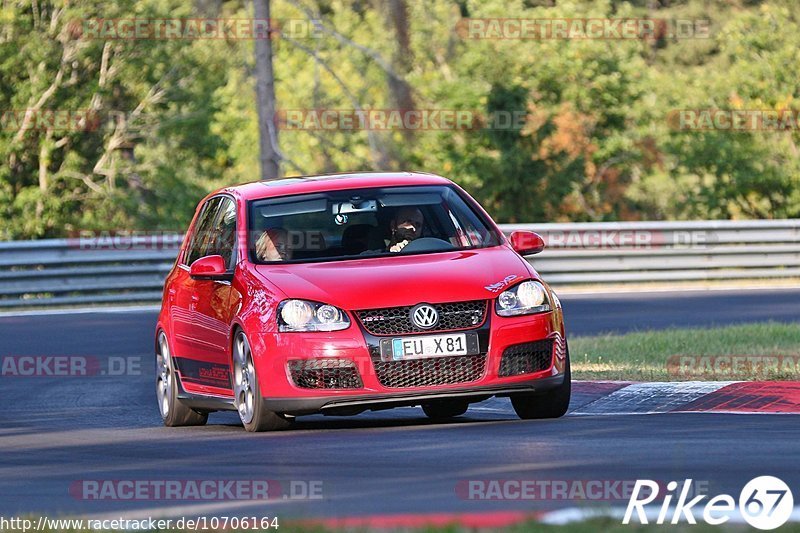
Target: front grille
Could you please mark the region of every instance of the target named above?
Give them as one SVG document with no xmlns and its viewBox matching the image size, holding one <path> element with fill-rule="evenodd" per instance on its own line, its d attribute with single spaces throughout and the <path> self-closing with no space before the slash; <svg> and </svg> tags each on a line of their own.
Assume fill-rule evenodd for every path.
<svg viewBox="0 0 800 533">
<path fill-rule="evenodd" d="M 379 336 L 408 334 L 413 333 L 460 330 L 473 328 L 477 327 L 483 323 L 486 315 L 487 302 L 483 300 L 438 304 L 432 304 L 438 313 L 439 320 L 435 327 L 430 329 L 422 329 L 413 324 L 411 317 L 411 311 L 414 306 L 406 306 L 355 311 L 357 316 L 365 328 L 370 334 Z"/>
<path fill-rule="evenodd" d="M 349 389 L 362 388 L 363 386 L 359 372 L 352 361 L 344 359 L 332 359 L 289 360 L 288 364 L 292 379 L 297 387 L 309 389 Z"/>
<path fill-rule="evenodd" d="M 553 345 L 553 339 L 546 339 L 538 341 L 514 345 L 505 349 L 502 355 L 499 373 L 499 377 L 505 377 L 538 372 L 545 370 L 550 367 L 552 363 Z"/>
<path fill-rule="evenodd" d="M 379 362 L 375 361 L 374 363 L 378 379 L 382 386 L 389 388 L 421 387 L 464 383 L 477 380 L 483 376 L 486 362 L 486 354 L 478 354 L 476 355 L 440 357 L 401 361 Z"/>
</svg>

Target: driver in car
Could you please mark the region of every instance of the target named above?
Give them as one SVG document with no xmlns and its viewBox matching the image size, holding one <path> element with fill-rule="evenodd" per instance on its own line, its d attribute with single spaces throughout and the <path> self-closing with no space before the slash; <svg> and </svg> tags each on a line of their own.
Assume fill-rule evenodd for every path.
<svg viewBox="0 0 800 533">
<path fill-rule="evenodd" d="M 391 235 L 391 239 L 388 246 L 389 251 L 394 253 L 399 252 L 413 240 L 421 237 L 424 218 L 420 209 L 410 206 L 399 208 L 390 222 Z"/>
<path fill-rule="evenodd" d="M 260 261 L 283 261 L 291 259 L 291 252 L 288 246 L 288 234 L 286 230 L 282 228 L 269 228 L 261 234 L 256 242 L 256 254 Z"/>
</svg>

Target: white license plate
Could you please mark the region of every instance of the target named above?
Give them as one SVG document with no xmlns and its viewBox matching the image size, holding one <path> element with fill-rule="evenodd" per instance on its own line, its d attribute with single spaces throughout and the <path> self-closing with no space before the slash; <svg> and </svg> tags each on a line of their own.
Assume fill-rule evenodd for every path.
<svg viewBox="0 0 800 533">
<path fill-rule="evenodd" d="M 391 339 L 391 348 L 390 359 L 395 361 L 413 359 L 443 356 L 455 356 L 466 355 L 470 353 L 466 334 L 449 334 L 445 335 L 405 337 Z"/>
</svg>

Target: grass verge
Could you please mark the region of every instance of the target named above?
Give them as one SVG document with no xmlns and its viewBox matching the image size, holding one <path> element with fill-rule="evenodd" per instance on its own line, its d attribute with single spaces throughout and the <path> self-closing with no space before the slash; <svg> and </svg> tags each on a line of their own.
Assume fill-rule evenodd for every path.
<svg viewBox="0 0 800 533">
<path fill-rule="evenodd" d="M 574 379 L 651 381 L 722 380 L 800 380 L 800 325 L 766 322 L 711 328 L 674 329 L 570 338 L 569 345 Z"/>
</svg>

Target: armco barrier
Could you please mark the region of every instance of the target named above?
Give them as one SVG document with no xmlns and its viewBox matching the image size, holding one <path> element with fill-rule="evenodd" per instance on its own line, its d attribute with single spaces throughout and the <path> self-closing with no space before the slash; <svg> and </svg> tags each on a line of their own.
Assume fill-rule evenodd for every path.
<svg viewBox="0 0 800 533">
<path fill-rule="evenodd" d="M 521 224 L 500 226 L 506 234 L 514 230 L 527 229 L 539 232 L 548 245 L 545 251 L 528 259 L 553 285 L 714 280 L 731 280 L 800 277 L 800 220 L 742 221 L 640 222 L 561 224 Z"/>
<path fill-rule="evenodd" d="M 745 221 L 643 222 L 502 225 L 501 229 L 507 234 L 514 230 L 528 229 L 539 232 L 548 244 L 545 251 L 528 259 L 553 285 L 724 280 L 800 277 L 800 220 Z M 80 241 L 64 239 L 30 241 L 0 242 L 0 308 L 118 303 L 156 303 L 160 301 L 164 278 L 176 257 L 178 237 L 166 246 L 142 249 L 85 246 Z"/>
<path fill-rule="evenodd" d="M 111 303 L 153 303 L 160 302 L 164 279 L 177 254 L 177 246 L 170 246 L 163 249 L 141 250 L 106 248 L 98 249 L 82 248 L 76 239 L 50 239 L 49 240 L 4 242 L 0 243 L 0 308 L 25 307 L 56 305 L 74 305 L 78 306 Z"/>
</svg>

